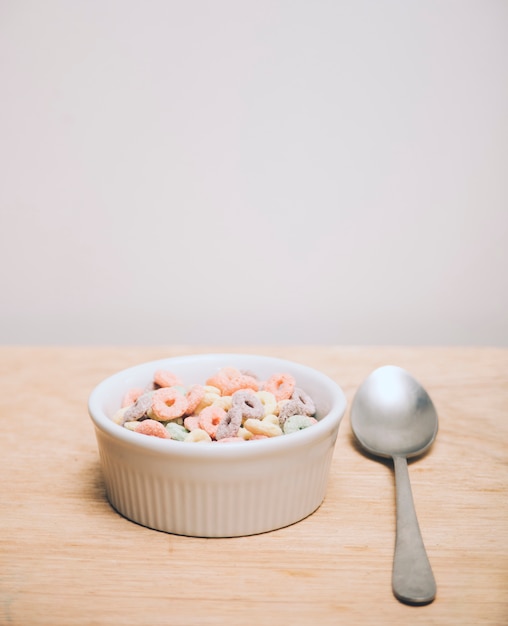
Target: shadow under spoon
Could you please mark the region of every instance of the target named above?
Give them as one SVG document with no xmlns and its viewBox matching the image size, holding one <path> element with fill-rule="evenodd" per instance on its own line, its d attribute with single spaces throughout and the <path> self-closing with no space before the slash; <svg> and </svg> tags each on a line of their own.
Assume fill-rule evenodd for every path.
<svg viewBox="0 0 508 626">
<path fill-rule="evenodd" d="M 374 455 L 393 459 L 396 489 L 396 536 L 392 575 L 392 587 L 394 595 L 402 602 L 417 605 L 428 604 L 434 600 L 436 592 L 436 583 L 423 541 L 415 511 L 407 464 L 407 458 L 419 455 L 429 448 L 437 435 L 438 419 L 434 405 L 424 388 L 405 370 L 396 366 L 388 365 L 377 369 L 369 375 L 356 392 L 351 409 L 351 424 L 354 435 L 363 448 Z"/>
</svg>

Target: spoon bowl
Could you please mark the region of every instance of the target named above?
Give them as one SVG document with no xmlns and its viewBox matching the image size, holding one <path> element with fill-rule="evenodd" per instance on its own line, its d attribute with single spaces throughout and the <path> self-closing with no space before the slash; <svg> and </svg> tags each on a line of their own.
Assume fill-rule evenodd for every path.
<svg viewBox="0 0 508 626">
<path fill-rule="evenodd" d="M 434 441 L 438 428 L 438 416 L 430 397 L 423 387 L 405 370 L 397 366 L 387 365 L 372 372 L 362 384 L 355 395 L 351 410 L 351 424 L 353 432 L 358 441 L 368 452 L 377 456 L 392 458 L 394 463 L 396 486 L 397 526 L 392 576 L 392 586 L 394 594 L 400 601 L 410 604 L 427 604 L 435 598 L 436 584 L 423 542 L 414 507 L 407 465 L 407 458 L 419 455 L 426 451 Z"/>
<path fill-rule="evenodd" d="M 387 365 L 376 370 L 364 381 L 355 396 L 351 414 L 351 422 L 354 433 L 360 444 L 368 451 L 376 456 L 389 457 L 401 455 L 407 458 L 422 454 L 431 446 L 437 433 L 438 423 L 437 413 L 430 397 L 423 387 L 405 370 L 397 366 Z"/>
</svg>

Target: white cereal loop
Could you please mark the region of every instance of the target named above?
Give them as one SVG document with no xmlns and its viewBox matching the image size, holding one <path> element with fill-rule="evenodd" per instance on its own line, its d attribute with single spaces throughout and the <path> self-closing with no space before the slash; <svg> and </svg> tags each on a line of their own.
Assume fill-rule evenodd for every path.
<svg viewBox="0 0 508 626">
<path fill-rule="evenodd" d="M 211 438 L 207 432 L 199 428 L 192 431 L 187 435 L 183 441 L 186 442 L 203 443 L 212 442 Z"/>
</svg>

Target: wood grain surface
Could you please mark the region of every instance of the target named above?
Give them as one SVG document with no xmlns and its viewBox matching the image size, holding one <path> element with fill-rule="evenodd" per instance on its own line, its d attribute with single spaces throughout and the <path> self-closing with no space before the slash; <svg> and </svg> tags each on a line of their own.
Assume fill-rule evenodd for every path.
<svg viewBox="0 0 508 626">
<path fill-rule="evenodd" d="M 268 347 L 181 346 L 173 347 L 50 348 L 0 347 L 0 449 L 3 470 L 0 485 L 0 624 L 29 625 L 253 625 L 418 624 L 507 626 L 508 622 L 508 350 L 491 348 L 416 348 Z M 219 351 L 262 353 L 298 361 L 322 370 L 342 386 L 350 403 L 359 384 L 376 367 L 389 363 L 405 367 L 426 386 L 438 410 L 440 425 L 437 441 L 426 455 L 410 463 L 409 470 L 420 525 L 439 590 L 435 601 L 424 607 L 402 605 L 392 596 L 390 580 L 395 528 L 394 481 L 391 463 L 364 456 L 351 437 L 348 411 L 339 431 L 326 499 L 314 514 L 295 525 L 262 535 L 229 539 L 186 538 L 150 530 L 123 519 L 106 501 L 92 423 L 87 414 L 87 399 L 94 386 L 113 372 L 144 361 L 182 354 Z"/>
</svg>

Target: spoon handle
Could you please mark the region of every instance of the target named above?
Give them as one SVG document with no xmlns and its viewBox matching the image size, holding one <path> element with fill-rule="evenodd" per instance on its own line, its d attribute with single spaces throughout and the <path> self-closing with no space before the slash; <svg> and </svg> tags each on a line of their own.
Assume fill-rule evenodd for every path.
<svg viewBox="0 0 508 626">
<path fill-rule="evenodd" d="M 394 464 L 396 488 L 396 537 L 392 576 L 392 586 L 394 595 L 402 602 L 412 604 L 426 604 L 432 602 L 436 593 L 436 585 L 433 573 L 426 552 L 415 511 L 406 458 L 402 456 L 393 456 Z"/>
</svg>

